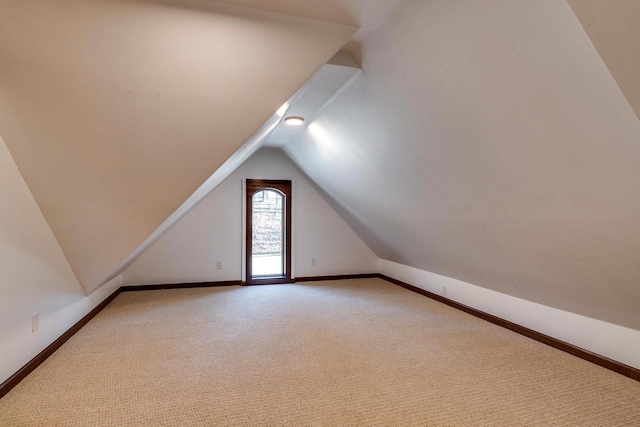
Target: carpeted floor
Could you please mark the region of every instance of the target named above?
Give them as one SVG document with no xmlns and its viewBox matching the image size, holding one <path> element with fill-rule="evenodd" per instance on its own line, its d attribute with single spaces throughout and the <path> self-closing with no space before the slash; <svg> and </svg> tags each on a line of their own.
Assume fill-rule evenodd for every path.
<svg viewBox="0 0 640 427">
<path fill-rule="evenodd" d="M 0 401 L 0 426 L 147 426 L 360 425 L 401 426 L 640 426 L 640 383 L 376 278 L 286 285 L 130 292 L 119 295 L 112 303 Z"/>
</svg>

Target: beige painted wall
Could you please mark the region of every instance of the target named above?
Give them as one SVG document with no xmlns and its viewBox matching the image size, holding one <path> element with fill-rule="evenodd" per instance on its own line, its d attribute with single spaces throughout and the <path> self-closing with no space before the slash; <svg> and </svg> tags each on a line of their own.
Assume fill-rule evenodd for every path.
<svg viewBox="0 0 640 427">
<path fill-rule="evenodd" d="M 279 148 L 265 148 L 253 155 L 208 196 L 136 260 L 123 274 L 123 283 L 128 284 L 143 284 L 231 280 L 240 280 L 242 275 L 242 179 L 288 179 L 293 181 L 293 259 L 295 277 L 377 272 L 377 257 L 335 212 Z M 310 261 L 312 257 L 317 258 L 317 265 L 312 268 Z M 216 269 L 216 261 L 223 262 L 223 270 Z"/>
<path fill-rule="evenodd" d="M 68 264 L 55 238 L 21 176 L 2 139 L 0 137 L 0 198 L 2 205 L 0 212 L 0 318 L 0 384 L 50 344 L 115 290 L 119 285 L 118 278 L 87 298 Z M 40 317 L 40 328 L 34 334 L 31 330 L 31 315 L 37 312 Z"/>
</svg>

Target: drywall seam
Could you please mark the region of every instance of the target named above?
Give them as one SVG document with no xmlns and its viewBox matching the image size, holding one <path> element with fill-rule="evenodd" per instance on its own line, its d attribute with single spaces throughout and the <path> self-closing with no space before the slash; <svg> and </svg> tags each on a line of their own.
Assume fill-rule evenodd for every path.
<svg viewBox="0 0 640 427">
<path fill-rule="evenodd" d="M 640 368 L 640 331 L 539 304 L 497 292 L 455 279 L 387 260 L 379 259 L 379 273 L 410 284 L 435 294 L 442 295 L 442 286 L 446 286 L 446 298 L 466 305 L 571 344 L 600 355 L 636 368 Z"/>
</svg>

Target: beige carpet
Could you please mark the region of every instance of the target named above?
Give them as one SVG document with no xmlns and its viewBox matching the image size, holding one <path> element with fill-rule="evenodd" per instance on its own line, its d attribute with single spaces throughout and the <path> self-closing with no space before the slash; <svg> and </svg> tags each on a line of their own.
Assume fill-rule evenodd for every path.
<svg viewBox="0 0 640 427">
<path fill-rule="evenodd" d="M 378 279 L 367 279 L 287 285 L 152 291 L 123 293 L 16 388 L 0 400 L 0 426 L 112 426 L 145 425 L 152 426 L 355 425 L 404 426 L 415 425 L 460 426 L 640 426 L 640 383 Z"/>
</svg>

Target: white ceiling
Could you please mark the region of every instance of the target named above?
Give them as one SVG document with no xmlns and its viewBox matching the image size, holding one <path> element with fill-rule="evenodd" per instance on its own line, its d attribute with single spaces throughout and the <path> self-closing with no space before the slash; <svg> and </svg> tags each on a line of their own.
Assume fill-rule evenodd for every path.
<svg viewBox="0 0 640 427">
<path fill-rule="evenodd" d="M 281 121 L 274 127 L 264 141 L 264 146 L 282 147 L 299 137 L 307 126 L 321 111 L 324 107 L 328 105 L 340 90 L 347 85 L 360 69 L 349 54 L 343 53 L 336 58 L 326 64 L 315 73 L 313 77 L 294 94 L 287 102 L 288 106 L 285 117 L 302 117 L 306 122 L 300 126 L 291 126 Z"/>
<path fill-rule="evenodd" d="M 362 46 L 362 71 L 306 128 L 301 137 L 285 146 L 285 151 L 313 181 L 333 199 L 335 207 L 378 256 L 539 303 L 640 330 L 640 262 L 640 123 L 567 3 L 555 1 L 501 1 L 464 2 L 444 1 L 408 2 L 366 38 Z"/>
</svg>

